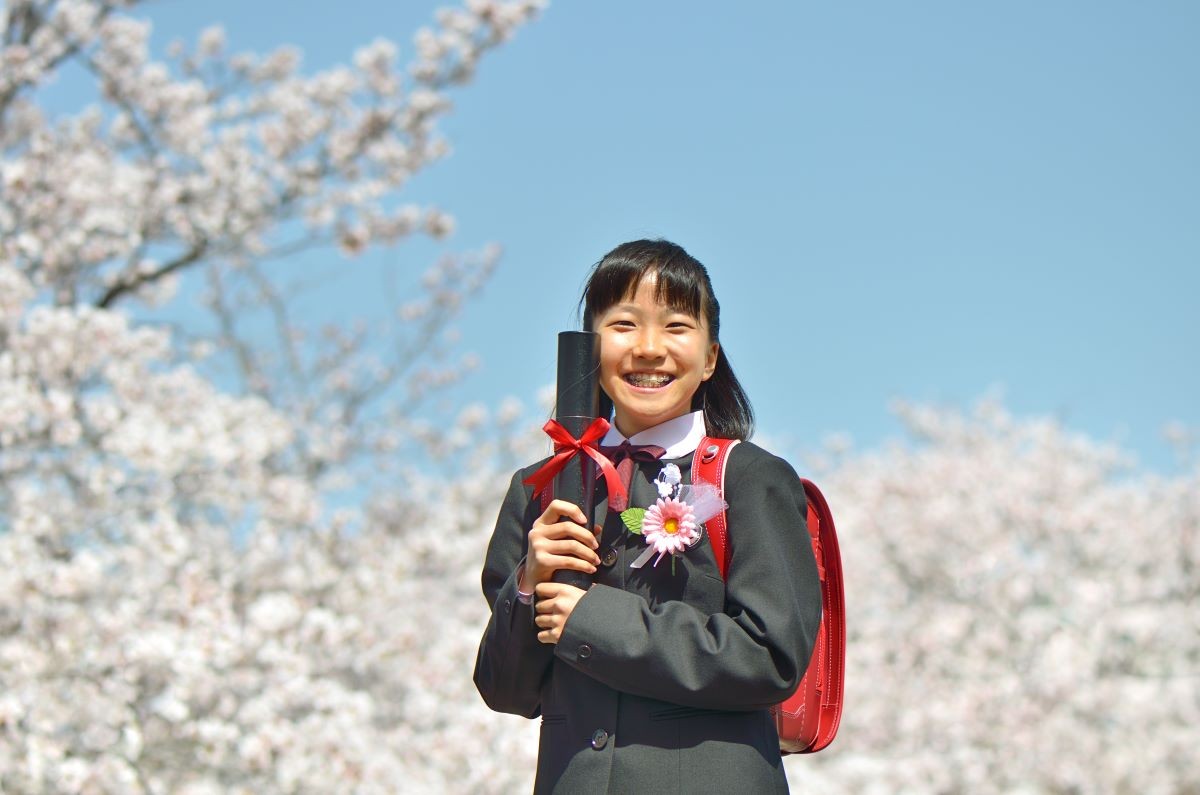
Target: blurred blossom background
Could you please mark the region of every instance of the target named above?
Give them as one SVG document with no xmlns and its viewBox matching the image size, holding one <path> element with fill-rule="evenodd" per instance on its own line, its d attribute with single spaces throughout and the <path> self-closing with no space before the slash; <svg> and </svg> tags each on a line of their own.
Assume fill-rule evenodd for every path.
<svg viewBox="0 0 1200 795">
<path fill-rule="evenodd" d="M 7 0 L 0 7 L 0 791 L 17 793 L 522 792 L 531 786 L 537 723 L 486 711 L 469 678 L 487 610 L 477 582 L 484 549 L 510 470 L 542 456 L 556 331 L 576 326 L 575 306 L 588 266 L 619 241 L 648 236 L 675 239 L 709 266 L 723 309 L 722 341 L 757 407 L 760 440 L 824 486 L 838 520 L 846 572 L 849 637 L 845 716 L 834 746 L 785 763 L 796 792 L 1200 793 L 1200 369 L 1200 224 L 1199 7 L 1185 2 L 742 4 L 466 0 L 460 4 Z"/>
</svg>

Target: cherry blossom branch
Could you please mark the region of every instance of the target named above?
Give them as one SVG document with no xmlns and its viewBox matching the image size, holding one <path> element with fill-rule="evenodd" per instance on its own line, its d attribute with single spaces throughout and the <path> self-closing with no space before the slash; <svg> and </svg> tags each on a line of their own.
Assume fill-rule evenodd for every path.
<svg viewBox="0 0 1200 795">
<path fill-rule="evenodd" d="M 43 3 L 40 12 L 36 0 L 26 0 L 24 3 L 8 3 L 9 14 L 5 24 L 2 57 L 0 61 L 0 70 L 7 79 L 0 81 L 0 120 L 2 120 L 9 106 L 21 90 L 37 84 L 41 75 L 51 74 L 65 62 L 80 53 L 87 43 L 64 32 L 59 40 L 43 45 L 50 49 L 50 54 L 30 52 L 38 32 L 46 30 L 48 19 L 46 13 L 56 4 L 52 2 Z M 120 4 L 109 2 L 95 2 L 95 23 L 89 20 L 88 25 L 102 23 Z M 28 72 L 14 67 L 35 59 L 39 61 L 36 71 Z M 123 5 L 132 6 L 141 0 L 128 0 Z"/>
<path fill-rule="evenodd" d="M 190 266 L 201 263 L 208 250 L 207 241 L 202 240 L 180 256 L 158 267 L 143 272 L 135 271 L 121 276 L 119 281 L 109 287 L 95 304 L 100 308 L 109 308 L 123 296 Z"/>
</svg>

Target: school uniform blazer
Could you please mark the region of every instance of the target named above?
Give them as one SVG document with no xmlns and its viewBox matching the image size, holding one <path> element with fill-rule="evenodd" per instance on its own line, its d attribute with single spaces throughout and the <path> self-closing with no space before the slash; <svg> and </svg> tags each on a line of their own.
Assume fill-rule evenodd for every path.
<svg viewBox="0 0 1200 795">
<path fill-rule="evenodd" d="M 556 645 L 539 643 L 532 607 L 517 600 L 517 571 L 526 552 L 527 534 L 541 507 L 522 482 L 541 462 L 514 474 L 486 555 L 481 584 L 492 613 L 479 648 L 473 680 L 487 704 L 494 710 L 542 719 L 535 793 L 618 793 L 787 792 L 776 730 L 766 708 L 792 694 L 809 662 L 820 619 L 821 601 L 817 571 L 805 523 L 806 501 L 799 479 L 790 464 L 745 441 L 730 452 L 725 478 L 731 556 L 727 581 L 722 580 L 707 536 L 675 559 L 633 570 L 629 565 L 646 548 L 642 538 L 627 531 L 617 514 L 608 512 L 603 480 L 597 486 L 596 523 L 603 526 L 595 583 L 575 606 Z M 652 481 L 665 461 L 638 464 L 632 479 L 629 506 L 650 506 L 658 496 Z M 672 460 L 690 483 L 691 454 Z"/>
</svg>

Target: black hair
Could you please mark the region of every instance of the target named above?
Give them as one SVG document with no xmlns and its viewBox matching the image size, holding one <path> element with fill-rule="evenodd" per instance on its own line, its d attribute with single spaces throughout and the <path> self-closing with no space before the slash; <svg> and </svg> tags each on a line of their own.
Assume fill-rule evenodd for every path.
<svg viewBox="0 0 1200 795">
<path fill-rule="evenodd" d="M 583 329 L 592 331 L 597 316 L 635 292 L 642 279 L 649 273 L 655 273 L 656 299 L 674 309 L 705 320 L 711 342 L 719 342 L 720 309 L 706 268 L 677 244 L 662 239 L 633 241 L 621 244 L 606 254 L 592 269 L 580 301 Z M 703 381 L 693 397 L 692 410 L 703 410 L 707 433 L 712 437 L 746 440 L 752 435 L 754 422 L 752 405 L 734 373 L 724 347 L 719 347 L 715 370 L 708 380 Z M 601 415 L 610 416 L 613 407 L 611 400 L 601 389 Z"/>
</svg>

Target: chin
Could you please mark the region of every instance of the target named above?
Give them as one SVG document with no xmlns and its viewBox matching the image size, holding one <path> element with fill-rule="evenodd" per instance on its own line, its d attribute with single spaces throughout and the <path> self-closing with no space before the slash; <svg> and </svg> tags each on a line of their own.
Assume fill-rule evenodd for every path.
<svg viewBox="0 0 1200 795">
<path fill-rule="evenodd" d="M 624 410 L 618 410 L 617 414 L 623 420 L 625 425 L 637 428 L 630 433 L 625 435 L 631 436 L 639 432 L 691 412 L 690 404 L 681 410 L 677 406 L 657 411 L 649 408 L 638 410 L 628 408 Z"/>
</svg>

